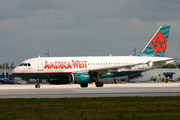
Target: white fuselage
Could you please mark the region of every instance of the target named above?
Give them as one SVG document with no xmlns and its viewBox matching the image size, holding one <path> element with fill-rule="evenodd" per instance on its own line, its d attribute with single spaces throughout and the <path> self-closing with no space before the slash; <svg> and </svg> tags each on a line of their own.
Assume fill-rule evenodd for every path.
<svg viewBox="0 0 180 120">
<path fill-rule="evenodd" d="M 16 67 L 13 71 L 13 73 L 17 74 L 36 73 L 34 74 L 41 73 L 68 73 L 82 71 L 82 72 L 85 71 L 93 69 L 101 69 L 111 67 L 113 72 L 114 71 L 113 67 L 120 66 L 124 66 L 136 64 L 140 63 L 144 63 L 145 64 L 136 65 L 129 67 L 120 68 L 116 69 L 117 72 L 134 71 L 143 71 L 141 72 L 148 70 L 163 66 L 171 63 L 175 61 L 162 62 L 161 64 L 153 64 L 153 62 L 161 60 L 166 60 L 171 58 L 165 57 L 149 57 L 129 56 L 111 56 L 97 57 L 93 57 L 89 56 L 91 57 L 42 57 L 29 59 L 22 62 L 23 64 L 27 64 L 28 65 L 23 65 Z"/>
</svg>

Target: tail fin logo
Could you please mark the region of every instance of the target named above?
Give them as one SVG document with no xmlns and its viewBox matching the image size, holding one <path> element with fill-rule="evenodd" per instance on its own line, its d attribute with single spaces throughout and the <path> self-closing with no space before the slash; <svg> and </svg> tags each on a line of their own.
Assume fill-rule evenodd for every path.
<svg viewBox="0 0 180 120">
<path fill-rule="evenodd" d="M 167 41 L 165 41 L 165 38 L 163 34 L 159 32 L 154 36 L 154 37 L 150 43 L 150 44 L 152 47 L 156 55 L 158 52 L 159 49 L 162 55 L 163 54 L 165 50 L 167 45 Z"/>
</svg>

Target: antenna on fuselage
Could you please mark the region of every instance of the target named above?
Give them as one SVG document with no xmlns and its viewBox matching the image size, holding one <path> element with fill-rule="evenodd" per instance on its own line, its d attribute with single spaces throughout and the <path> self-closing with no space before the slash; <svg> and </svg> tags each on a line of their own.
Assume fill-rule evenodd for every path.
<svg viewBox="0 0 180 120">
<path fill-rule="evenodd" d="M 40 55 L 37 57 L 40 58 Z"/>
<path fill-rule="evenodd" d="M 46 55 L 48 55 L 49 58 L 49 51 L 48 49 Z"/>
<path fill-rule="evenodd" d="M 135 52 L 134 53 L 133 55 L 136 56 L 136 47 L 133 48 L 135 49 L 131 52 Z"/>
</svg>

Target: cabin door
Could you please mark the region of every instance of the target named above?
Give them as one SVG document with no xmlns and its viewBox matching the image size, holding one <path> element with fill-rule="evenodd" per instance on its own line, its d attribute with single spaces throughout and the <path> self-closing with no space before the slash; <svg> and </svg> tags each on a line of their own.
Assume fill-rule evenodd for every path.
<svg viewBox="0 0 180 120">
<path fill-rule="evenodd" d="M 43 61 L 40 59 L 37 60 L 38 66 L 38 71 L 43 71 L 44 70 L 43 65 Z"/>
</svg>

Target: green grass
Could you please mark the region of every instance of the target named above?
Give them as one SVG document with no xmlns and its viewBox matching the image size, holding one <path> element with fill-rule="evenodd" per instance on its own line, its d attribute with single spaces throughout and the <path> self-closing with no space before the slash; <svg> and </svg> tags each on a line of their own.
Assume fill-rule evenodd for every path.
<svg viewBox="0 0 180 120">
<path fill-rule="evenodd" d="M 180 119 L 180 97 L 179 96 L 175 97 L 117 97 L 109 98 L 111 97 L 99 98 L 72 98 L 50 99 L 0 99 L 0 119 L 3 120 L 13 119 L 14 120 L 67 120 L 65 119 L 72 120 L 116 120 L 120 119 L 123 120 L 127 120 L 131 119 L 136 120 L 142 119 L 143 120 L 158 120 L 162 119 L 165 120 Z"/>
</svg>

